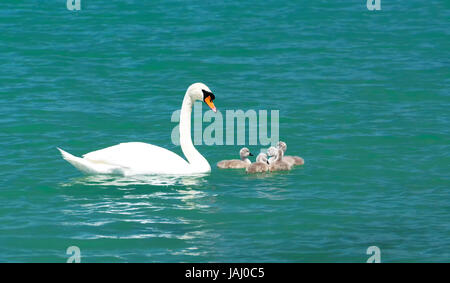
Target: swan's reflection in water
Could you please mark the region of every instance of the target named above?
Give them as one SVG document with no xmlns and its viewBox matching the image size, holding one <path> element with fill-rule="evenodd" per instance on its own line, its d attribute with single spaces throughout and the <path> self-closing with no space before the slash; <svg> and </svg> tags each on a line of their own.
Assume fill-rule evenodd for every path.
<svg viewBox="0 0 450 283">
<path fill-rule="evenodd" d="M 102 175 L 93 175 L 76 178 L 67 183 L 62 184 L 62 186 L 82 185 L 91 186 L 117 186 L 123 187 L 137 185 L 166 186 L 191 186 L 198 185 L 203 182 L 206 182 L 204 178 L 209 174 L 198 174 L 196 175 L 146 175 L 124 176 Z"/>
<path fill-rule="evenodd" d="M 206 256 L 202 245 L 209 242 L 216 233 L 210 229 L 204 216 L 210 214 L 216 200 L 217 195 L 209 189 L 208 181 L 204 174 L 194 176 L 134 176 L 130 177 L 112 176 L 87 176 L 74 179 L 62 185 L 62 199 L 66 203 L 65 208 L 62 212 L 68 220 L 61 224 L 68 226 L 76 226 L 75 233 L 71 239 L 88 241 L 92 240 L 101 241 L 114 240 L 117 253 L 113 256 L 127 257 L 127 244 L 132 250 L 137 240 L 150 249 L 163 250 L 172 255 L 178 257 L 182 260 L 184 256 Z"/>
</svg>

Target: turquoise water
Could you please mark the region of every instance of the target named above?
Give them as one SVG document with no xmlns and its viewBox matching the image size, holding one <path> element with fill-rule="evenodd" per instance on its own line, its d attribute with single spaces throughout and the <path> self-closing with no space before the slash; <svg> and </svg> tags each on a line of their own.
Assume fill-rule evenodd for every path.
<svg viewBox="0 0 450 283">
<path fill-rule="evenodd" d="M 0 262 L 66 262 L 66 248 L 75 245 L 81 249 L 81 262 L 260 262 L 366 262 L 368 246 L 379 246 L 382 262 L 449 262 L 450 235 L 449 178 L 450 167 L 449 96 L 449 1 L 382 1 L 382 11 L 367 11 L 365 0 L 343 1 L 225 1 L 199 1 L 195 4 L 179 1 L 82 1 L 82 11 L 68 12 L 64 1 L 3 1 L 0 9 Z M 84 176 L 59 157 L 56 146 L 78 155 L 122 142 L 141 141 L 165 147 L 181 154 L 181 149 L 171 143 L 171 113 L 179 108 L 186 88 L 196 81 L 204 81 L 215 93 L 218 110 L 280 109 L 280 138 L 288 143 L 288 153 L 303 156 L 307 164 L 290 172 L 248 177 L 243 171 L 218 170 L 215 166 L 216 161 L 234 157 L 241 146 L 197 146 L 213 167 L 210 175 L 204 177 L 168 178 L 148 177 L 132 178 Z M 263 146 L 248 146 L 255 153 Z"/>
</svg>

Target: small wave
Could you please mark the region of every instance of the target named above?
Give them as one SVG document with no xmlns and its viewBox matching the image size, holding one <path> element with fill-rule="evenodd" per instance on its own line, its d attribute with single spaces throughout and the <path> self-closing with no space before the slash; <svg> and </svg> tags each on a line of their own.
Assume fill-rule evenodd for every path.
<svg viewBox="0 0 450 283">
<path fill-rule="evenodd" d="M 208 175 L 205 174 L 201 174 L 197 175 L 184 176 L 176 175 L 148 175 L 126 176 L 97 175 L 95 175 L 82 177 L 73 179 L 66 183 L 61 184 L 61 186 L 72 186 L 76 185 L 97 186 L 118 186 L 123 187 L 141 185 L 164 186 L 191 186 L 198 185 L 206 181 L 202 178 Z"/>
</svg>

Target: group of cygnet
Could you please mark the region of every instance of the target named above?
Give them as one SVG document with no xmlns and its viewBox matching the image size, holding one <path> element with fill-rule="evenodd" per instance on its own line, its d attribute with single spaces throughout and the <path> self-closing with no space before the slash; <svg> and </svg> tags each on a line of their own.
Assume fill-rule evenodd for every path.
<svg viewBox="0 0 450 283">
<path fill-rule="evenodd" d="M 285 142 L 279 141 L 276 147 L 271 147 L 267 150 L 267 154 L 265 153 L 260 153 L 256 158 L 256 162 L 252 163 L 248 157 L 253 155 L 249 150 L 249 149 L 245 147 L 240 150 L 240 160 L 236 159 L 232 160 L 224 160 L 217 163 L 218 168 L 230 168 L 239 169 L 237 168 L 246 169 L 246 173 L 260 173 L 270 171 L 284 171 L 291 170 L 293 166 L 298 165 L 303 165 L 304 163 L 303 158 L 296 156 L 286 156 L 284 155 L 287 149 L 287 146 Z M 270 157 L 268 160 L 268 156 Z"/>
</svg>

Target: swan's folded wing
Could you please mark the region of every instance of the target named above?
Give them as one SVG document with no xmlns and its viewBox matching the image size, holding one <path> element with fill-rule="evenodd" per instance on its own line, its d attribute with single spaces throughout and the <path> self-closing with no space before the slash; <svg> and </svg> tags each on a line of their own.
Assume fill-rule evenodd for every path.
<svg viewBox="0 0 450 283">
<path fill-rule="evenodd" d="M 131 142 L 129 143 L 123 143 L 96 151 L 83 155 L 83 158 L 98 163 L 102 163 L 121 167 L 139 173 L 169 173 L 175 169 L 182 170 L 187 168 L 189 164 L 182 158 L 176 154 L 164 148 L 149 144 L 138 142 Z"/>
</svg>

